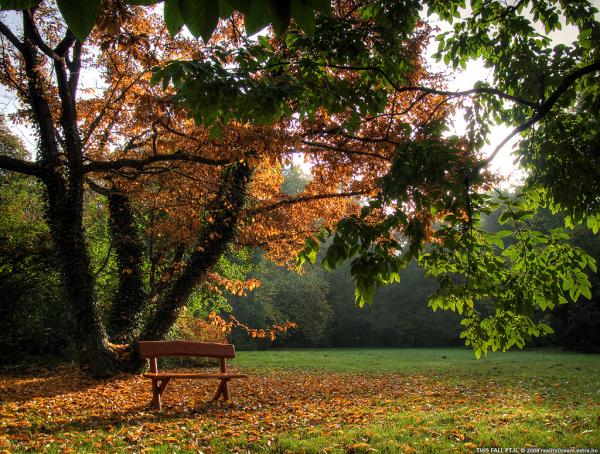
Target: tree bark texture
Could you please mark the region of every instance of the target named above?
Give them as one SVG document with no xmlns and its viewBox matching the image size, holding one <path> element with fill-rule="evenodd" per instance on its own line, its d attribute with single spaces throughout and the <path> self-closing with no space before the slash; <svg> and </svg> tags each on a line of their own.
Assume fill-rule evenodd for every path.
<svg viewBox="0 0 600 454">
<path fill-rule="evenodd" d="M 141 317 L 146 301 L 142 272 L 143 258 L 143 244 L 139 237 L 130 201 L 124 193 L 112 190 L 108 197 L 108 204 L 110 215 L 110 227 L 117 258 L 119 274 L 119 286 L 113 301 L 108 320 L 108 333 L 112 342 L 122 344 L 132 342 L 141 325 Z"/>
<path fill-rule="evenodd" d="M 37 50 L 40 38 L 32 18 L 32 13 L 23 11 L 24 39 L 19 49 L 23 57 L 28 86 L 28 99 L 40 137 L 38 159 L 38 164 L 46 169 L 42 177 L 46 190 L 45 214 L 56 249 L 65 289 L 76 325 L 74 342 L 79 351 L 80 363 L 88 368 L 93 376 L 100 377 L 113 375 L 116 371 L 116 356 L 108 346 L 106 333 L 100 319 L 90 264 L 83 227 L 83 175 L 82 170 L 83 152 L 78 130 L 74 95 L 69 89 L 66 79 L 65 60 L 57 55 L 54 61 L 61 104 L 60 122 L 67 159 L 62 158 L 49 102 L 43 88 L 46 84 L 40 70 L 41 64 Z"/>
<path fill-rule="evenodd" d="M 101 320 L 95 292 L 94 281 L 82 225 L 82 205 L 74 205 L 69 202 L 65 194 L 57 194 L 55 189 L 47 187 L 47 198 L 46 215 L 52 236 L 55 244 L 63 278 L 63 282 L 76 325 L 74 342 L 79 351 L 79 360 L 81 365 L 88 369 L 94 377 L 106 377 L 114 375 L 117 371 L 116 356 L 108 346 L 106 333 Z"/>
</svg>

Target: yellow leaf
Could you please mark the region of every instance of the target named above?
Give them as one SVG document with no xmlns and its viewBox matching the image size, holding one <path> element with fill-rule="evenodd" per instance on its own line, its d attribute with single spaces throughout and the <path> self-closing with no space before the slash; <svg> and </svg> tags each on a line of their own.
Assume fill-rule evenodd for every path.
<svg viewBox="0 0 600 454">
<path fill-rule="evenodd" d="M 357 451 L 372 450 L 371 446 L 367 443 L 362 442 L 353 444 L 347 446 L 347 450 L 351 452 L 353 451 Z"/>
<path fill-rule="evenodd" d="M 411 446 L 407 444 L 403 444 L 402 447 L 403 453 L 408 454 L 412 454 L 416 453 L 416 449 Z"/>
</svg>

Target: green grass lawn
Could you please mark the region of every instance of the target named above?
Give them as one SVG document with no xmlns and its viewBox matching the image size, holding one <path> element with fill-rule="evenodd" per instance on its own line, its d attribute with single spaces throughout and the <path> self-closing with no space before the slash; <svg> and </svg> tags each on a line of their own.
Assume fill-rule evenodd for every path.
<svg viewBox="0 0 600 454">
<path fill-rule="evenodd" d="M 266 368 L 333 371 L 338 372 L 377 373 L 420 373 L 433 371 L 470 374 L 474 373 L 491 376 L 496 375 L 498 370 L 516 369 L 522 373 L 551 374 L 557 370 L 577 372 L 579 368 L 593 369 L 600 372 L 600 355 L 569 353 L 544 349 L 524 351 L 514 351 L 489 353 L 487 357 L 477 360 L 471 350 L 466 348 L 378 349 L 335 348 L 337 349 L 278 349 L 263 351 L 238 351 L 235 362 L 239 367 L 259 369 Z"/>
<path fill-rule="evenodd" d="M 458 349 L 316 349 L 239 352 L 232 367 L 249 374 L 249 379 L 232 382 L 233 403 L 207 404 L 214 390 L 214 382 L 174 380 L 165 393 L 162 412 L 148 409 L 149 383 L 140 376 L 123 376 L 114 381 L 92 382 L 73 367 L 46 374 L 15 377 L 0 376 L 0 452 L 46 451 L 51 452 L 193 452 L 366 453 L 373 452 L 402 453 L 505 452 L 510 448 L 580 448 L 600 448 L 600 356 L 540 350 L 491 354 L 477 361 L 470 350 Z"/>
<path fill-rule="evenodd" d="M 338 349 L 287 349 L 263 351 L 238 351 L 234 364 L 243 369 L 253 369 L 259 371 L 278 369 L 310 371 L 326 371 L 342 373 L 377 374 L 397 373 L 404 374 L 425 374 L 454 382 L 465 379 L 485 381 L 492 380 L 497 383 L 508 384 L 520 384 L 524 387 L 547 393 L 558 388 L 568 390 L 571 398 L 585 398 L 600 402 L 600 355 L 571 353 L 546 349 L 489 353 L 486 357 L 477 360 L 471 349 L 461 348 L 392 349 L 363 349 L 342 348 Z M 541 383 L 548 385 L 549 389 L 539 389 Z"/>
<path fill-rule="evenodd" d="M 366 452 L 371 448 L 387 452 L 423 452 L 484 451 L 488 448 L 600 448 L 600 355 L 569 353 L 544 349 L 535 350 L 491 353 L 478 361 L 471 350 L 460 348 L 432 349 L 304 349 L 255 352 L 239 352 L 236 361 L 239 367 L 248 370 L 273 370 L 312 371 L 373 376 L 398 374 L 415 379 L 417 388 L 412 401 L 408 398 L 396 413 L 389 413 L 384 423 L 367 424 L 365 428 L 344 430 L 338 434 L 336 446 L 346 446 L 346 451 L 353 451 L 352 445 Z M 300 440 L 293 433 L 285 439 L 292 451 L 316 452 L 332 442 L 320 436 L 312 435 Z M 424 405 L 418 390 L 419 385 L 431 398 Z M 440 432 L 447 434 L 443 443 L 438 442 Z"/>
</svg>

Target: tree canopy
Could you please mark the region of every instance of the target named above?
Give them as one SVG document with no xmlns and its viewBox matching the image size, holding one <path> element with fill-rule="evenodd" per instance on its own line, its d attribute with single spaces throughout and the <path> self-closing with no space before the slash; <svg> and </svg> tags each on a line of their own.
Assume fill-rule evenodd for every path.
<svg viewBox="0 0 600 454">
<path fill-rule="evenodd" d="M 600 227 L 597 165 L 600 31 L 594 7 L 587 1 L 449 1 L 355 1 L 219 2 L 165 1 L 163 19 L 153 16 L 152 1 L 116 3 L 58 1 L 59 16 L 52 2 L 6 0 L 1 8 L 21 9 L 22 31 L 0 22 L 4 55 L 2 82 L 18 94 L 24 107 L 14 118 L 35 124 L 40 135 L 37 162 L 0 154 L 0 167 L 40 178 L 47 190 L 46 214 L 81 335 L 83 355 L 100 370 L 114 370 L 114 356 L 99 315 L 82 225 L 84 192 L 89 187 L 106 198 L 119 265 L 119 289 L 111 310 L 109 333 L 118 341 L 162 338 L 195 288 L 203 283 L 228 246 L 238 243 L 264 247 L 273 258 L 284 260 L 302 248 L 302 237 L 310 237 L 298 262 L 315 261 L 320 240 L 329 242 L 322 263 L 329 270 L 349 260 L 359 306 L 371 301 L 376 287 L 399 279 L 398 271 L 416 257 L 441 283 L 429 305 L 463 313 L 464 336 L 480 355 L 490 348 L 505 349 L 551 329 L 533 320 L 530 312 L 589 295 L 588 269 L 596 270 L 594 259 L 568 243 L 566 233 L 556 230 L 545 236 L 533 229 L 528 220 L 538 206 L 568 211 L 573 222 L 585 221 L 595 231 Z M 480 153 L 493 123 L 512 125 L 511 136 L 521 135 L 518 158 L 530 174 L 525 192 L 515 198 L 489 196 L 496 179 L 486 168 L 509 137 L 487 158 Z M 454 25 L 451 31 L 438 35 L 438 58 L 457 69 L 478 58 L 491 70 L 492 80 L 457 92 L 445 90 L 443 74 L 431 74 L 422 54 L 433 31 L 422 17 L 423 9 Z M 310 165 L 312 179 L 300 193 L 290 195 L 281 190 L 281 170 L 301 153 Z M 107 88 L 79 98 L 81 71 L 90 65 L 99 67 Z M 486 232 L 479 218 L 502 205 L 501 220 L 515 226 L 511 231 Z M 579 37 L 570 45 L 556 45 L 545 35 L 565 24 L 575 26 Z M 463 107 L 470 126 L 465 137 L 448 134 L 451 111 Z M 202 43 L 180 34 L 171 38 L 184 24 Z M 255 39 L 248 36 L 270 23 L 273 28 Z M 492 301 L 494 311 L 483 314 L 479 305 Z M 154 249 L 144 258 L 148 235 Z M 143 215 L 137 219 L 131 212 L 138 207 Z"/>
</svg>

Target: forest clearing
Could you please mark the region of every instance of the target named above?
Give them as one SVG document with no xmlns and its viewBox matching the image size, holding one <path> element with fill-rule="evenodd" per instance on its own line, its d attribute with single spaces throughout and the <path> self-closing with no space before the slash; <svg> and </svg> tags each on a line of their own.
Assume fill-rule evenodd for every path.
<svg viewBox="0 0 600 454">
<path fill-rule="evenodd" d="M 112 381 L 94 381 L 71 365 L 56 370 L 4 375 L 0 378 L 0 447 L 8 452 L 238 452 L 408 452 L 477 452 L 477 448 L 554 447 L 598 448 L 600 440 L 600 363 L 598 356 L 556 352 L 546 350 L 492 354 L 479 361 L 466 349 L 309 349 L 254 352 L 239 352 L 232 366 L 250 376 L 231 385 L 232 402 L 210 403 L 215 383 L 202 381 L 176 380 L 166 389 L 161 413 L 148 406 L 151 395 L 148 381 L 139 375 L 123 375 Z"/>
</svg>

